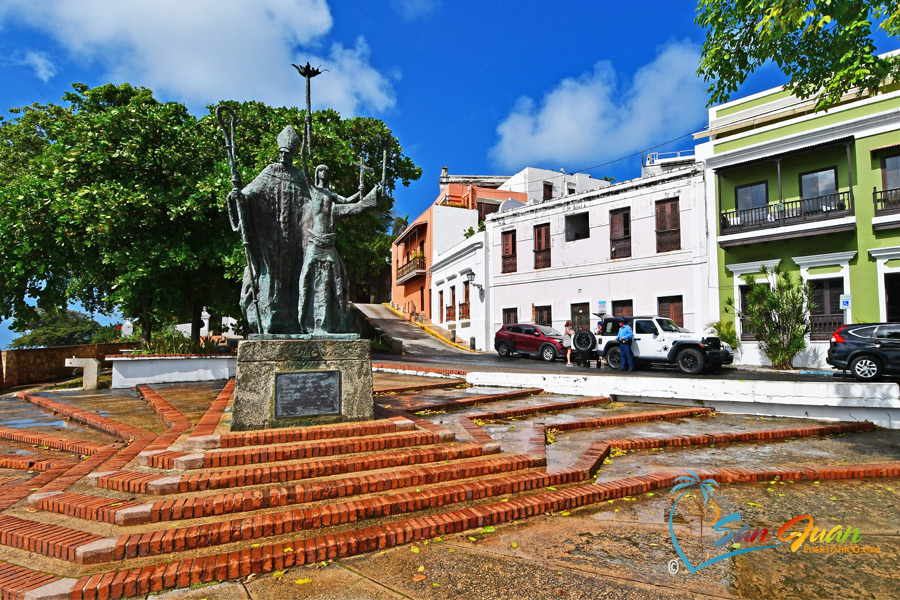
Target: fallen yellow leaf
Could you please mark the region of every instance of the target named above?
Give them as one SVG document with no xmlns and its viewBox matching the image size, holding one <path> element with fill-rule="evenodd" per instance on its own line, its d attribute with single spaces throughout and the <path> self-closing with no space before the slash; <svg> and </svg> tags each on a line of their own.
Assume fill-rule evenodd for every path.
<svg viewBox="0 0 900 600">
<path fill-rule="evenodd" d="M 412 546 L 410 549 L 412 553 L 416 553 L 416 554 L 420 553 L 420 548 L 416 547 L 417 546 Z"/>
<path fill-rule="evenodd" d="M 515 548 L 519 547 L 518 546 L 518 543 L 514 541 L 510 543 L 510 547 Z"/>
<path fill-rule="evenodd" d="M 299 585 L 310 583 L 313 580 L 306 578 L 302 578 L 304 579 L 298 579 L 295 583 Z"/>
<path fill-rule="evenodd" d="M 418 572 L 424 572 L 425 568 L 423 565 L 420 565 L 417 569 Z"/>
</svg>

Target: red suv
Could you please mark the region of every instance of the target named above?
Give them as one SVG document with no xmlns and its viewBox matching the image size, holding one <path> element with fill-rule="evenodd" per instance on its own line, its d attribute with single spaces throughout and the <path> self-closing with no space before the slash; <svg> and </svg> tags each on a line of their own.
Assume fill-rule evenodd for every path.
<svg viewBox="0 0 900 600">
<path fill-rule="evenodd" d="M 562 344 L 562 334 L 551 327 L 526 323 L 521 324 L 507 324 L 495 334 L 494 346 L 500 357 L 508 357 L 513 354 L 539 356 L 544 360 L 549 362 L 565 356 L 566 351 Z"/>
</svg>

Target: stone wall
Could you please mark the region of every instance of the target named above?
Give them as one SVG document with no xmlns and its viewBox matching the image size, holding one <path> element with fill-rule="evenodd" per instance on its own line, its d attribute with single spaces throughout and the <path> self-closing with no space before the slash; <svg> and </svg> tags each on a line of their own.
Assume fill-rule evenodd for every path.
<svg viewBox="0 0 900 600">
<path fill-rule="evenodd" d="M 101 362 L 101 368 L 108 368 L 112 365 L 104 359 L 107 355 L 119 354 L 122 349 L 138 348 L 139 343 L 112 343 L 110 344 L 83 345 L 46 348 L 9 350 L 0 352 L 0 368 L 3 372 L 0 376 L 0 389 L 7 388 L 64 377 L 72 374 L 73 368 L 65 366 L 65 359 L 73 357 L 82 358 L 95 358 Z"/>
</svg>

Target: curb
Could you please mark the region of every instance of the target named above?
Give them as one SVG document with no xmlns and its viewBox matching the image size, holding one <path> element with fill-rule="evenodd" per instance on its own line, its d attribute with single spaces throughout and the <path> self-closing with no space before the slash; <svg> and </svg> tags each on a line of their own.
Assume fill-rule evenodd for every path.
<svg viewBox="0 0 900 600">
<path fill-rule="evenodd" d="M 404 314 L 398 311 L 386 303 L 382 303 L 383 306 L 406 321 L 415 325 L 450 346 L 475 354 L 482 354 L 482 352 L 476 350 L 472 350 L 468 347 L 451 341 L 428 327 L 415 321 L 410 321 L 406 319 Z"/>
</svg>

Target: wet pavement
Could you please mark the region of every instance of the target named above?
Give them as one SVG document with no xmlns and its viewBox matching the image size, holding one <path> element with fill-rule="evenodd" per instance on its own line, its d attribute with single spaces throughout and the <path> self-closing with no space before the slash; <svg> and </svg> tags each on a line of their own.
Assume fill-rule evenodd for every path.
<svg viewBox="0 0 900 600">
<path fill-rule="evenodd" d="M 148 403 L 143 400 L 136 391 L 127 389 L 89 391 L 75 390 L 45 391 L 40 394 L 45 397 L 75 407 L 95 413 L 131 426 L 141 428 L 152 433 L 159 434 L 168 430 L 165 424 Z"/>
</svg>

